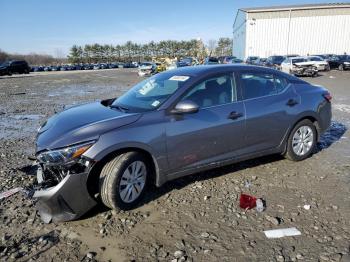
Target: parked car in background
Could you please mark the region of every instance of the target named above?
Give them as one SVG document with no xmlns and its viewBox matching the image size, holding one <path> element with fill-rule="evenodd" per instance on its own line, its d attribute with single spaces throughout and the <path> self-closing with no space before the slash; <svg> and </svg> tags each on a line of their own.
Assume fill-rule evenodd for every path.
<svg viewBox="0 0 350 262">
<path fill-rule="evenodd" d="M 240 59 L 236 58 L 232 58 L 230 59 L 226 59 L 226 63 L 229 64 L 245 63 L 244 62 L 244 61 Z"/>
<path fill-rule="evenodd" d="M 255 65 L 262 66 L 266 66 L 267 60 L 267 58 L 259 58 L 255 61 Z"/>
<path fill-rule="evenodd" d="M 157 73 L 157 65 L 155 63 L 151 62 L 144 62 L 139 65 L 138 75 L 141 76 L 146 76 L 151 75 Z"/>
<path fill-rule="evenodd" d="M 36 143 L 36 157 L 38 164 L 38 185 L 34 194 L 41 219 L 46 223 L 77 219 L 98 203 L 98 198 L 108 207 L 117 210 L 128 210 L 136 207 L 147 193 L 148 186 L 156 185 L 158 188 L 168 181 L 187 175 L 269 154 L 281 154 L 293 161 L 301 161 L 311 156 L 321 135 L 327 130 L 331 122 L 331 96 L 327 89 L 306 82 L 293 76 L 269 68 L 241 65 L 214 65 L 210 66 L 185 67 L 155 75 L 137 84 L 122 96 L 70 108 L 50 118 L 39 128 Z"/>
<path fill-rule="evenodd" d="M 0 67 L 0 75 L 11 75 L 15 73 L 22 74 L 29 74 L 29 73 L 31 70 L 31 68 L 29 67 L 27 62 L 23 60 L 13 60 L 11 61 L 7 61 L 1 64 Z"/>
<path fill-rule="evenodd" d="M 266 62 L 265 66 L 276 69 L 280 70 L 281 66 L 281 64 L 285 59 L 286 57 L 285 56 L 275 55 L 273 56 L 268 57 Z"/>
<path fill-rule="evenodd" d="M 44 67 L 40 66 L 32 66 L 31 68 L 31 72 L 39 72 L 44 71 Z"/>
<path fill-rule="evenodd" d="M 227 64 L 231 63 L 232 59 L 234 59 L 237 57 L 233 56 L 220 56 L 219 58 L 218 56 L 219 63 L 222 64 Z"/>
<path fill-rule="evenodd" d="M 220 64 L 219 63 L 219 62 L 218 58 L 214 57 L 206 57 L 203 64 L 206 65 Z"/>
<path fill-rule="evenodd" d="M 52 66 L 51 69 L 51 71 L 60 71 L 60 66 Z"/>
<path fill-rule="evenodd" d="M 340 55 L 336 56 L 333 56 L 332 59 L 330 59 L 328 63 L 329 63 L 330 68 L 332 69 L 336 68 L 341 71 L 345 70 L 350 69 L 350 56 L 348 55 Z"/>
<path fill-rule="evenodd" d="M 174 62 L 167 66 L 166 65 L 166 70 L 170 70 L 182 67 L 188 66 L 188 64 L 183 62 L 184 61 L 177 61 L 179 62 Z"/>
<path fill-rule="evenodd" d="M 330 69 L 329 63 L 322 58 L 318 56 L 308 56 L 306 57 L 307 61 L 312 61 L 317 68 L 318 71 L 329 71 Z"/>
<path fill-rule="evenodd" d="M 249 64 L 253 64 L 260 58 L 257 56 L 248 56 L 246 60 L 246 63 Z"/>
<path fill-rule="evenodd" d="M 192 66 L 194 62 L 194 59 L 191 57 L 184 57 L 186 58 L 182 58 L 179 62 L 184 63 L 186 67 L 187 66 Z"/>
<path fill-rule="evenodd" d="M 318 73 L 317 67 L 313 64 L 315 63 L 311 61 L 309 61 L 305 58 L 301 57 L 289 57 L 284 60 L 281 64 L 281 70 L 286 73 L 292 74 L 298 76 L 316 76 Z"/>
<path fill-rule="evenodd" d="M 323 54 L 319 55 L 315 54 L 317 55 L 313 55 L 311 56 L 316 56 L 320 57 L 324 60 L 328 62 L 330 60 L 335 56 L 337 55 L 333 54 Z"/>
</svg>

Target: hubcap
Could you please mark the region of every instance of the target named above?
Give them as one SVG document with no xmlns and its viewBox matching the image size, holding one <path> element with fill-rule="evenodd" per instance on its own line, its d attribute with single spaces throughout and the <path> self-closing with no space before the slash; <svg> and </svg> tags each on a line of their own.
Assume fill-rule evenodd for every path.
<svg viewBox="0 0 350 262">
<path fill-rule="evenodd" d="M 295 154 L 299 156 L 302 156 L 308 153 L 312 147 L 313 143 L 313 137 L 314 135 L 312 129 L 308 126 L 301 126 L 301 127 L 297 129 L 293 136 L 292 143 L 292 147 Z"/>
<path fill-rule="evenodd" d="M 120 197 L 124 202 L 129 203 L 130 203 L 137 199 L 140 195 L 145 185 L 146 180 L 147 170 L 145 164 L 141 161 L 136 161 L 132 163 L 125 169 L 125 170 L 121 178 L 119 187 L 119 191 Z"/>
</svg>

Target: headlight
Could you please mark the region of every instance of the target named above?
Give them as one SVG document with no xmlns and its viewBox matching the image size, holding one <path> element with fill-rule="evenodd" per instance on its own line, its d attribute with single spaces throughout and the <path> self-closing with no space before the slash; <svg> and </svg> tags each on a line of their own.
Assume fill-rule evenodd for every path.
<svg viewBox="0 0 350 262">
<path fill-rule="evenodd" d="M 48 151 L 40 153 L 37 157 L 37 159 L 42 163 L 55 164 L 62 164 L 71 162 L 77 159 L 91 147 L 94 143 L 94 141 L 90 142 L 89 142 L 72 146 L 56 150 Z"/>
<path fill-rule="evenodd" d="M 350 65 L 350 62 L 344 62 L 344 64 L 349 65 Z"/>
</svg>

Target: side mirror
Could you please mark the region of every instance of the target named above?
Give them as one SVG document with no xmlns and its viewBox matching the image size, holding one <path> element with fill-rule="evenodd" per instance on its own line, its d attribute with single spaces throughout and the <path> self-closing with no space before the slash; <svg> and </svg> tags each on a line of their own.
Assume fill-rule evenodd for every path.
<svg viewBox="0 0 350 262">
<path fill-rule="evenodd" d="M 181 101 L 176 105 L 174 109 L 171 110 L 171 113 L 174 114 L 184 114 L 195 113 L 199 111 L 199 106 L 195 103 L 194 102 L 189 100 L 184 100 L 186 101 Z"/>
</svg>

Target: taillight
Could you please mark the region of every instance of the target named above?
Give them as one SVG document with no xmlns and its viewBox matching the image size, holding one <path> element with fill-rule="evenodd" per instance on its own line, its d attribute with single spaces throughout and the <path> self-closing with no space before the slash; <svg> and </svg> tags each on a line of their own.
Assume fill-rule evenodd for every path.
<svg viewBox="0 0 350 262">
<path fill-rule="evenodd" d="M 331 94 L 327 92 L 328 93 L 323 94 L 323 97 L 329 102 L 330 102 L 332 98 Z"/>
</svg>

